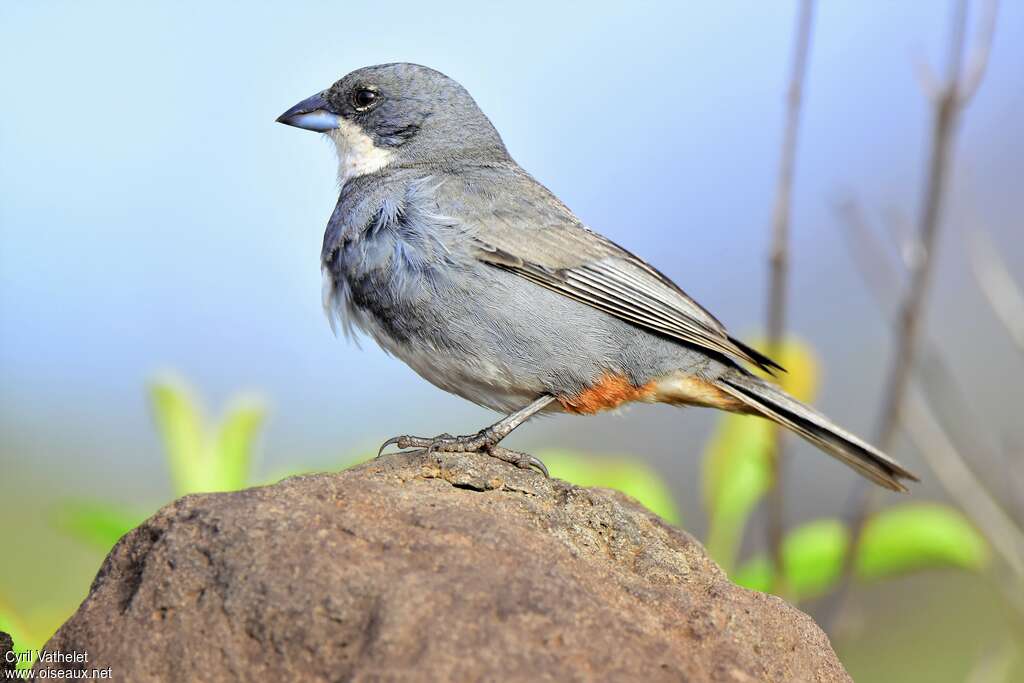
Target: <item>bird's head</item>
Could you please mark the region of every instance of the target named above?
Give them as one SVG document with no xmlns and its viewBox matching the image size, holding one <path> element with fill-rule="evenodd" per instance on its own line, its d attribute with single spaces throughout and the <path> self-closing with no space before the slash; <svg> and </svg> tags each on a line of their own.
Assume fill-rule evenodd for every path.
<svg viewBox="0 0 1024 683">
<path fill-rule="evenodd" d="M 349 73 L 325 90 L 297 104 L 278 117 L 278 122 L 327 134 L 336 144 L 339 160 L 339 177 L 342 183 L 351 178 L 376 172 L 386 167 L 428 163 L 450 163 L 503 160 L 507 158 L 507 152 L 497 132 L 466 90 L 456 82 L 438 71 L 414 64 L 397 63 L 365 67 Z"/>
</svg>

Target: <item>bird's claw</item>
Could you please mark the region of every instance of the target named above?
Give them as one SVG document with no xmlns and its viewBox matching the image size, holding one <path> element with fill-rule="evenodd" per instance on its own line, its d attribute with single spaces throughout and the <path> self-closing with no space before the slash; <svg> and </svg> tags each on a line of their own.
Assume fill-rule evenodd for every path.
<svg viewBox="0 0 1024 683">
<path fill-rule="evenodd" d="M 486 453 L 491 456 L 514 465 L 522 469 L 534 469 L 543 474 L 545 478 L 550 478 L 549 471 L 543 462 L 539 459 L 529 454 L 504 448 L 499 446 L 494 445 L 487 448 Z"/>
<path fill-rule="evenodd" d="M 402 438 L 403 437 L 392 437 L 385 441 L 380 447 L 376 456 L 376 458 L 382 457 L 384 451 L 388 446 L 399 444 Z"/>
<path fill-rule="evenodd" d="M 387 447 L 395 445 L 402 450 L 413 448 L 425 449 L 428 456 L 440 452 L 468 452 L 485 454 L 514 465 L 522 469 L 535 469 L 546 477 L 550 478 L 548 470 L 542 461 L 531 455 L 498 446 L 495 441 L 495 435 L 487 428 L 475 434 L 455 437 L 447 433 L 430 438 L 405 435 L 393 437 L 384 442 L 378 451 L 377 458 L 381 457 Z"/>
<path fill-rule="evenodd" d="M 408 435 L 395 436 L 385 441 L 378 450 L 377 458 L 381 457 L 387 447 L 395 445 L 401 450 L 412 448 L 425 449 L 428 455 L 438 451 L 445 452 L 461 452 L 469 450 L 479 450 L 482 444 L 476 448 L 471 448 L 476 445 L 468 442 L 474 437 L 454 437 L 447 432 L 431 438 Z"/>
</svg>

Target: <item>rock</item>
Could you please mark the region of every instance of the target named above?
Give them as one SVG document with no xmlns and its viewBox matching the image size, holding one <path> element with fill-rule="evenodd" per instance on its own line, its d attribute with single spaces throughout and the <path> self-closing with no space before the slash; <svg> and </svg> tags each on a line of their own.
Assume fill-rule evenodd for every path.
<svg viewBox="0 0 1024 683">
<path fill-rule="evenodd" d="M 520 680 L 525 681 L 850 681 L 821 629 L 808 617 L 780 599 L 734 586 L 693 537 L 668 525 L 625 496 L 608 490 L 580 488 L 474 454 L 430 455 L 415 453 L 389 456 L 340 473 L 294 477 L 272 486 L 233 493 L 189 496 L 170 504 L 121 540 L 106 559 L 81 607 L 56 633 L 45 649 L 89 653 L 89 667 L 110 667 L 115 680 L 146 681 Z M 36 667 L 75 668 L 39 662 Z"/>
<path fill-rule="evenodd" d="M 13 655 L 14 647 L 12 637 L 6 632 L 0 631 L 0 674 L 9 671 L 14 671 L 16 668 L 16 662 Z M 0 680 L 6 677 L 0 675 Z"/>
</svg>

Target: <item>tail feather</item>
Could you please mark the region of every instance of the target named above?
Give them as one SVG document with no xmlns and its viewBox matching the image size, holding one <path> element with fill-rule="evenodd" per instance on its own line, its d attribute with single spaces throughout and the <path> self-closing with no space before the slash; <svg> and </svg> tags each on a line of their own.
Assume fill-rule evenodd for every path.
<svg viewBox="0 0 1024 683">
<path fill-rule="evenodd" d="M 919 481 L 917 477 L 880 451 L 839 427 L 820 413 L 791 397 L 776 386 L 752 375 L 732 372 L 716 380 L 715 385 L 750 408 L 752 412 L 784 426 L 881 486 L 896 491 L 907 492 L 900 479 Z"/>
</svg>

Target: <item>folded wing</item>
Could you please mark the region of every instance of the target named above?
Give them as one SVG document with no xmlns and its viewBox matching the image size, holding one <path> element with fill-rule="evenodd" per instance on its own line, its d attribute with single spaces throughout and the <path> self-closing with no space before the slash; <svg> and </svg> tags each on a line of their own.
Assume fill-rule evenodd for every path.
<svg viewBox="0 0 1024 683">
<path fill-rule="evenodd" d="M 728 335 L 724 326 L 662 273 L 618 245 L 588 229 L 546 189 L 520 170 L 508 176 L 515 187 L 500 201 L 483 197 L 460 201 L 458 216 L 469 217 L 471 224 L 466 226 L 476 257 L 487 264 L 512 272 L 556 292 L 648 330 L 737 360 L 749 362 L 765 370 L 782 369 L 777 363 Z"/>
</svg>

